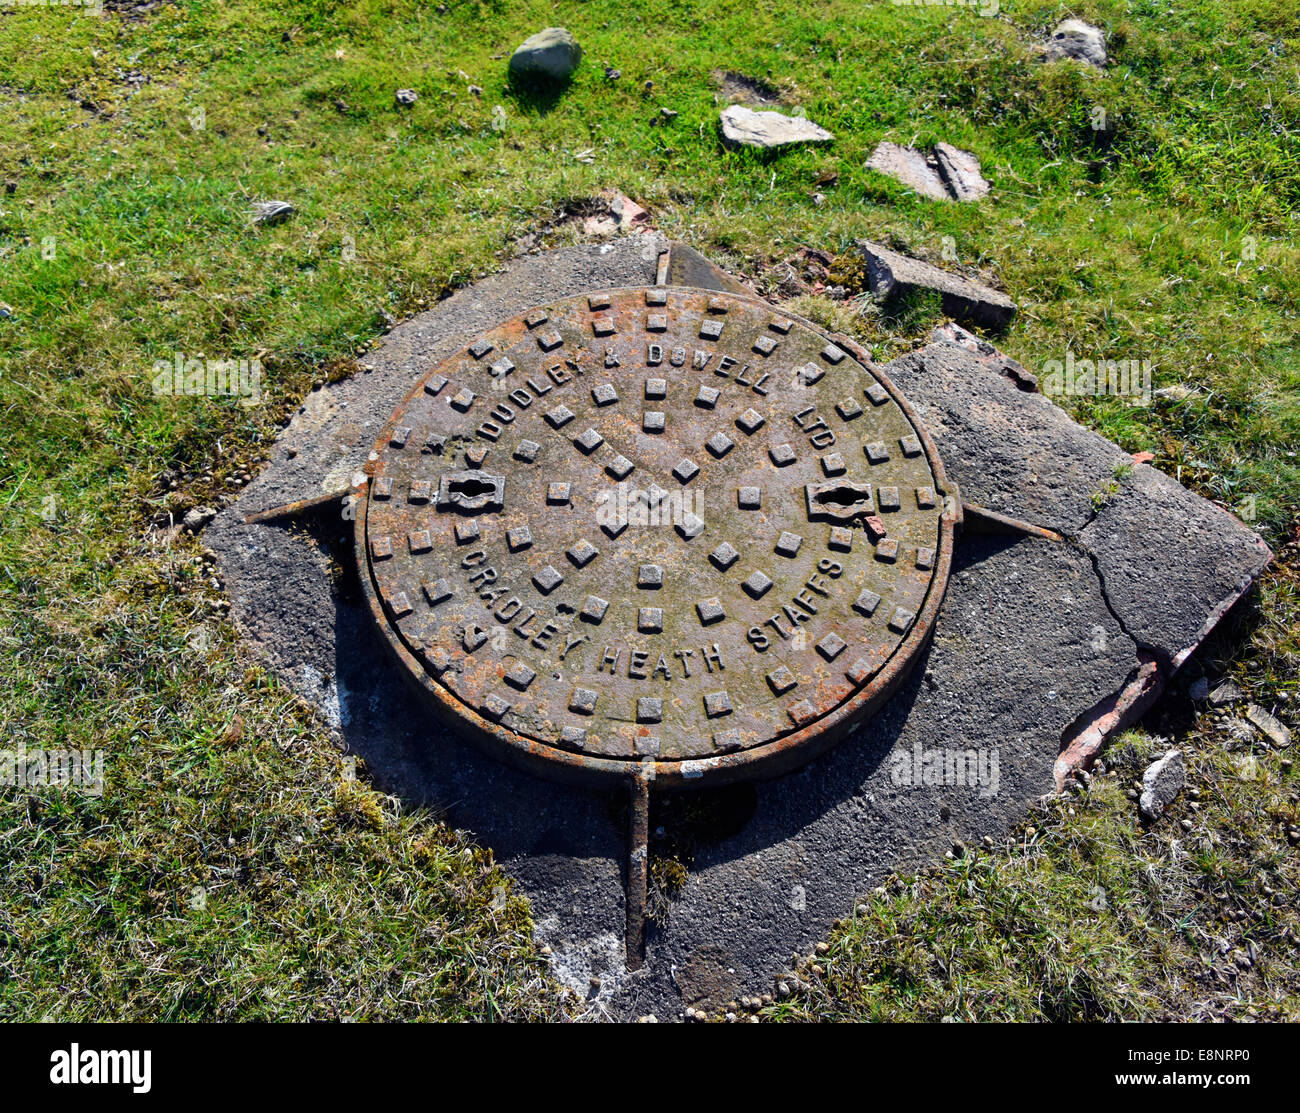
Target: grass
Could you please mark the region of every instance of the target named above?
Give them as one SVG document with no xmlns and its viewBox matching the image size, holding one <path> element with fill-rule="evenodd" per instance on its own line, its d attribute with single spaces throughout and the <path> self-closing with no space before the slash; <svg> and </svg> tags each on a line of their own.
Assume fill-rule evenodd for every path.
<svg viewBox="0 0 1300 1113">
<path fill-rule="evenodd" d="M 521 4 L 196 0 L 137 18 L 56 8 L 0 9 L 0 181 L 0 378 L 0 714 L 7 745 L 104 747 L 108 787 L 99 799 L 0 789 L 0 1016 L 38 1018 L 556 1017 L 570 1010 L 531 948 L 527 907 L 467 838 L 356 781 L 329 734 L 237 645 L 200 542 L 164 528 L 189 507 L 230 498 L 307 389 L 345 374 L 386 328 L 501 264 L 523 237 L 550 247 L 577 234 L 556 216 L 611 185 L 651 208 L 658 226 L 776 290 L 810 247 L 835 256 L 827 281 L 856 287 L 848 246 L 864 235 L 941 262 L 947 236 L 960 268 L 1006 287 L 1022 310 L 1000 345 L 1032 370 L 1072 352 L 1078 358 L 1151 359 L 1158 396 L 1149 408 L 1111 397 L 1062 400 L 1076 417 L 1220 504 L 1246 510 L 1283 556 L 1227 642 L 1188 668 L 1233 674 L 1255 700 L 1294 722 L 1297 670 L 1296 538 L 1300 384 L 1296 226 L 1300 203 L 1300 19 L 1291 0 L 1008 1 L 996 20 L 968 8 L 648 0 L 644 3 Z M 1144 833 L 1123 790 L 1135 764 L 1035 822 L 1036 836 L 965 856 L 865 903 L 771 1016 L 1131 1017 L 1296 1014 L 1295 783 L 1278 754 L 1259 754 L 1265 780 L 1241 780 L 1228 725 L 1186 709 L 1131 739 L 1134 754 L 1175 736 L 1191 751 L 1200 807 Z M 771 157 L 719 147 L 713 71 L 759 78 L 838 136 L 834 144 Z M 978 154 L 995 192 L 977 206 L 927 203 L 863 167 L 878 140 L 953 142 Z M 269 398 L 261 405 L 152 395 L 151 366 L 175 355 L 261 359 Z M 549 102 L 507 92 L 504 56 L 532 30 L 562 21 L 578 34 L 587 56 L 570 90 Z M 799 308 L 851 329 L 883 359 L 919 344 L 938 313 L 931 303 L 883 317 L 805 290 Z M 1030 47 L 1068 14 L 1106 26 L 1116 63 L 1103 74 L 1034 61 Z M 273 197 L 298 209 L 279 226 L 252 225 L 249 204 Z M 1222 982 L 1218 939 L 1264 956 Z M 393 104 L 398 86 L 419 92 L 410 110 Z M 1259 880 L 1292 903 L 1275 907 Z"/>
</svg>

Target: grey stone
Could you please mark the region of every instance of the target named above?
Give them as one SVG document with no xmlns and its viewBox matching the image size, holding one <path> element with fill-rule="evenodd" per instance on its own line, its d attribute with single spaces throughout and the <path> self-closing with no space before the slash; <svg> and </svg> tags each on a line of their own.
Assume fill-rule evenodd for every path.
<svg viewBox="0 0 1300 1113">
<path fill-rule="evenodd" d="M 1208 699 L 1209 695 L 1209 684 L 1208 679 L 1204 677 L 1200 677 L 1193 681 L 1188 687 L 1188 695 L 1193 701 L 1202 702 Z"/>
<path fill-rule="evenodd" d="M 1171 749 L 1146 769 L 1142 779 L 1142 789 L 1139 801 L 1139 810 L 1143 818 L 1149 822 L 1159 818 L 1175 800 L 1185 783 L 1185 769 L 1181 750 Z"/>
<path fill-rule="evenodd" d="M 1100 68 L 1106 66 L 1107 54 L 1104 35 L 1100 29 L 1079 20 L 1069 19 L 1058 24 L 1044 48 L 1044 53 L 1049 60 L 1067 58 L 1078 60 Z"/>
<path fill-rule="evenodd" d="M 1217 707 L 1227 705 L 1241 700 L 1244 694 L 1239 686 L 1231 680 L 1226 680 L 1213 689 L 1208 696 L 1212 705 Z"/>
<path fill-rule="evenodd" d="M 1171 478 L 1145 464 L 1137 464 L 1125 476 L 1111 481 L 1120 485 L 1117 493 L 1107 494 L 1094 519 L 1077 535 L 1080 543 L 1092 553 L 1110 605 L 1130 636 L 1153 654 L 1168 675 L 1176 671 L 1228 609 L 1249 588 L 1272 556 L 1266 545 L 1234 517 L 1185 489 Z"/>
<path fill-rule="evenodd" d="M 418 101 L 418 94 L 412 89 L 403 88 L 397 90 L 395 94 L 395 100 L 397 104 L 408 107 L 414 104 Z"/>
<path fill-rule="evenodd" d="M 294 206 L 286 202 L 275 200 L 253 202 L 254 223 L 263 224 L 276 224 L 284 221 L 297 212 Z"/>
<path fill-rule="evenodd" d="M 1246 718 L 1266 736 L 1278 748 L 1284 748 L 1290 745 L 1292 738 L 1291 730 L 1267 710 L 1255 704 L 1250 704 L 1246 711 Z"/>
<path fill-rule="evenodd" d="M 512 54 L 508 67 L 511 77 L 524 81 L 559 83 L 567 82 L 576 70 L 582 58 L 582 49 L 573 35 L 564 27 L 545 28 L 525 40 Z"/>
<path fill-rule="evenodd" d="M 974 201 L 986 195 L 991 187 L 983 177 L 978 159 L 972 154 L 946 143 L 939 143 L 928 153 L 888 141 L 881 141 L 873 152 L 866 166 L 903 183 L 922 195 L 934 200 Z"/>
<path fill-rule="evenodd" d="M 724 141 L 729 145 L 768 149 L 778 148 L 793 144 L 826 142 L 835 139 L 831 133 L 803 117 L 790 116 L 774 111 L 759 111 L 740 105 L 731 105 L 720 113 L 720 127 Z"/>
<path fill-rule="evenodd" d="M 217 510 L 207 507 L 201 506 L 192 508 L 185 514 L 182 520 L 182 527 L 192 533 L 197 533 L 216 517 Z"/>
<path fill-rule="evenodd" d="M 989 193 L 990 185 L 982 175 L 979 161 L 972 153 L 964 151 L 941 141 L 934 147 L 934 155 L 940 173 L 952 198 L 962 203 L 977 200 Z"/>
<path fill-rule="evenodd" d="M 920 289 L 934 290 L 940 292 L 944 310 L 952 316 L 961 319 L 969 318 L 989 327 L 1005 327 L 1015 315 L 1016 305 L 1006 295 L 987 286 L 865 240 L 854 243 L 866 265 L 869 292 L 879 301 L 886 301 L 908 292 Z"/>
<path fill-rule="evenodd" d="M 903 183 L 922 195 L 934 200 L 952 200 L 951 195 L 946 185 L 939 175 L 937 167 L 924 152 L 888 141 L 881 141 L 873 152 L 866 165 L 869 169 L 873 169 Z"/>
</svg>

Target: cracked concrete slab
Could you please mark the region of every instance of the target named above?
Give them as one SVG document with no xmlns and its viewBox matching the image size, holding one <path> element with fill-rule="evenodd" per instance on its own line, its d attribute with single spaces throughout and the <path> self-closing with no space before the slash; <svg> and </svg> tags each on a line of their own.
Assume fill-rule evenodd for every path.
<svg viewBox="0 0 1300 1113">
<path fill-rule="evenodd" d="M 1233 516 L 1187 490 L 1171 478 L 1145 464 L 1137 464 L 1118 481 L 1119 486 L 1079 535 L 1079 542 L 1093 555 L 1109 604 L 1132 637 L 1153 654 L 1168 675 L 1177 670 L 1232 604 L 1249 588 L 1272 556 L 1266 545 Z M 1157 548 L 1151 545 L 1156 537 L 1163 541 Z"/>
<path fill-rule="evenodd" d="M 911 401 L 938 444 L 946 468 L 967 501 L 1075 537 L 1095 516 L 1095 499 L 1131 460 L 1129 453 L 1073 421 L 1044 395 L 1021 390 L 1006 375 L 991 373 L 988 361 L 956 342 L 944 340 L 888 363 L 885 371 Z"/>
<path fill-rule="evenodd" d="M 491 848 L 533 906 L 538 938 L 551 947 L 554 974 L 585 997 L 593 1016 L 674 1018 L 688 1005 L 718 1007 L 740 994 L 767 992 L 793 953 L 826 936 L 831 923 L 894 869 L 920 866 L 953 844 L 1002 835 L 1057 783 L 1059 767 L 1131 719 L 1135 682 L 1152 679 L 1144 645 L 1167 646 L 1169 668 L 1202 625 L 1213 622 L 1267 553 L 1248 531 L 1168 480 L 1140 467 L 1099 512 L 1092 496 L 1129 458 L 1119 448 L 1076 425 L 1047 399 L 1020 387 L 996 354 L 944 339 L 884 369 L 915 406 L 965 498 L 1068 534 L 1071 544 L 1011 536 L 963 536 L 932 643 L 901 689 L 881 712 L 828 754 L 780 780 L 712 791 L 700 813 L 711 819 L 686 831 L 695 856 L 684 889 L 648 934 L 646 967 L 633 975 L 622 966 L 625 797 L 550 783 L 506 767 L 435 724 L 389 666 L 356 582 L 346 510 L 328 505 L 296 521 L 245 523 L 243 514 L 317 490 L 330 468 L 357 466 L 416 372 L 492 321 L 573 291 L 652 282 L 662 237 L 641 235 L 600 248 L 577 248 L 525 260 L 395 330 L 372 358 L 372 372 L 325 388 L 290 427 L 263 475 L 204 534 L 220 561 L 235 620 L 296 691 L 315 705 L 383 788 L 416 805 L 432 806 Z M 1167 556 L 1169 530 L 1181 519 L 1186 543 L 1177 605 L 1162 619 L 1163 582 L 1151 579 Z M 651 853 L 682 832 L 672 798 L 653 799 Z"/>
</svg>

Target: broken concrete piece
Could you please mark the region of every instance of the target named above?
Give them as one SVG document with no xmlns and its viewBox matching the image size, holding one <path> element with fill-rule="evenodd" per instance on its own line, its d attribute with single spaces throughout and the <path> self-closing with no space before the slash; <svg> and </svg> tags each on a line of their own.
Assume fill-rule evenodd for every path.
<svg viewBox="0 0 1300 1113">
<path fill-rule="evenodd" d="M 1107 54 L 1104 35 L 1100 29 L 1079 20 L 1070 19 L 1062 22 L 1054 30 L 1049 41 L 1042 49 L 1048 60 L 1069 58 L 1084 62 L 1100 68 L 1106 66 Z"/>
<path fill-rule="evenodd" d="M 935 145 L 934 154 L 940 173 L 949 192 L 955 200 L 961 202 L 978 200 L 989 192 L 990 186 L 982 175 L 979 160 L 972 154 L 942 142 Z"/>
<path fill-rule="evenodd" d="M 1185 783 L 1185 770 L 1181 751 L 1173 748 L 1148 767 L 1143 776 L 1143 787 L 1139 800 L 1139 810 L 1143 818 L 1149 822 L 1159 818 L 1175 800 Z"/>
<path fill-rule="evenodd" d="M 974 201 L 987 194 L 991 187 L 981 174 L 979 161 L 974 155 L 946 143 L 939 143 L 928 153 L 884 140 L 878 145 L 866 165 L 903 183 L 922 195 L 935 200 Z"/>
<path fill-rule="evenodd" d="M 1226 680 L 1215 688 L 1209 694 L 1210 703 L 1217 707 L 1222 706 L 1236 702 L 1243 698 L 1244 694 L 1239 686 L 1231 680 Z"/>
<path fill-rule="evenodd" d="M 919 289 L 936 290 L 942 294 L 944 311 L 959 319 L 972 319 L 990 328 L 1001 328 L 1009 324 L 1016 312 L 1016 306 L 1007 295 L 984 285 L 862 239 L 855 244 L 866 265 L 869 291 L 876 300 L 883 301 Z"/>
<path fill-rule="evenodd" d="M 1290 745 L 1292 736 L 1289 728 L 1274 716 L 1263 708 L 1255 704 L 1250 704 L 1246 711 L 1246 718 L 1266 736 L 1278 748 L 1284 748 Z"/>
<path fill-rule="evenodd" d="M 930 343 L 949 342 L 976 354 L 989 363 L 992 369 L 1008 378 L 1021 390 L 1035 392 L 1039 389 L 1036 377 L 1017 361 L 1003 353 L 992 344 L 963 328 L 955 322 L 949 321 L 933 329 L 927 338 Z"/>
<path fill-rule="evenodd" d="M 1152 652 L 1168 675 L 1176 671 L 1224 614 L 1251 585 L 1272 557 L 1267 546 L 1238 520 L 1148 465 L 1138 464 L 1120 478 L 1107 481 L 1103 493 L 1118 483 L 1119 491 L 1106 494 L 1103 507 L 1077 537 L 1092 552 L 1111 607 L 1129 634 Z M 1152 535 L 1163 538 L 1158 551 L 1148 547 Z M 1213 562 L 1203 559 L 1207 550 L 1216 554 Z"/>
<path fill-rule="evenodd" d="M 630 231 L 636 228 L 648 227 L 650 223 L 650 215 L 648 211 L 620 192 L 613 189 L 601 195 L 608 199 L 609 210 L 616 221 L 619 231 Z"/>
<path fill-rule="evenodd" d="M 582 49 L 573 35 L 566 28 L 546 28 L 525 40 L 511 56 L 508 69 L 511 77 L 525 81 L 556 83 L 568 82 L 582 59 Z"/>
<path fill-rule="evenodd" d="M 803 117 L 790 116 L 774 111 L 757 111 L 741 105 L 732 105 L 720 113 L 720 125 L 724 142 L 732 146 L 745 146 L 764 149 L 772 149 L 793 144 L 830 141 L 835 138 L 831 133 Z"/>
<path fill-rule="evenodd" d="M 951 194 L 939 175 L 936 167 L 924 152 L 887 141 L 882 141 L 877 147 L 867 162 L 867 168 L 876 170 L 910 187 L 920 194 L 935 200 L 952 200 Z"/>
</svg>

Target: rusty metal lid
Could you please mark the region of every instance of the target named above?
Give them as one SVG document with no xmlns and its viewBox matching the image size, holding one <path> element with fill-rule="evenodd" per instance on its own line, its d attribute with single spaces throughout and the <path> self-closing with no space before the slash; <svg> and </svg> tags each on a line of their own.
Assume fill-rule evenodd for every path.
<svg viewBox="0 0 1300 1113">
<path fill-rule="evenodd" d="M 454 725 L 538 770 L 588 779 L 642 775 L 664 784 L 701 784 L 787 770 L 838 738 L 891 694 L 927 639 L 947 581 L 958 505 L 930 439 L 906 402 L 863 352 L 753 298 L 661 285 L 561 299 L 494 328 L 424 375 L 393 415 L 371 457 L 369 490 L 357 514 L 357 556 L 377 623 L 402 666 Z"/>
</svg>

